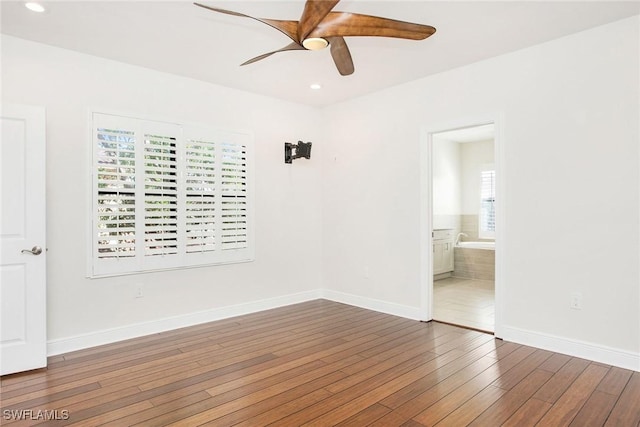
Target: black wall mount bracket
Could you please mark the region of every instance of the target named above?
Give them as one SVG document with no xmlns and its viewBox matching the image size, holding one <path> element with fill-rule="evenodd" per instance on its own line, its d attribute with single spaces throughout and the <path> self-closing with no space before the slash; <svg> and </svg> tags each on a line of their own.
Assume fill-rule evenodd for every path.
<svg viewBox="0 0 640 427">
<path fill-rule="evenodd" d="M 306 143 L 299 141 L 295 145 L 291 143 L 285 142 L 284 148 L 285 158 L 285 164 L 291 164 L 294 159 L 303 158 L 310 159 L 312 143 L 310 142 Z"/>
</svg>

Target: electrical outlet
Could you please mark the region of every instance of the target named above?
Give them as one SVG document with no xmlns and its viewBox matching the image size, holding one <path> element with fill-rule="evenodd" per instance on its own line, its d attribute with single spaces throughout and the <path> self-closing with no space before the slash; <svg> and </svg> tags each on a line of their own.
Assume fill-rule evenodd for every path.
<svg viewBox="0 0 640 427">
<path fill-rule="evenodd" d="M 136 285 L 136 289 L 135 298 L 140 298 L 144 297 L 144 295 L 142 285 Z"/>
<path fill-rule="evenodd" d="M 582 293 L 578 292 L 573 292 L 571 295 L 570 309 L 581 310 L 582 308 Z"/>
<path fill-rule="evenodd" d="M 369 277 L 369 268 L 370 267 L 366 266 L 364 268 L 364 278 L 368 279 Z"/>
</svg>

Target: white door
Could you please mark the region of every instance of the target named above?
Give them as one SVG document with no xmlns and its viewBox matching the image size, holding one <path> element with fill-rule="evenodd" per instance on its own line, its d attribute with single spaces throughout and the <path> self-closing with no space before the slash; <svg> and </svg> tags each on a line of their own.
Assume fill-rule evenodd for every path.
<svg viewBox="0 0 640 427">
<path fill-rule="evenodd" d="M 46 270 L 45 213 L 45 113 L 44 108 L 27 106 L 3 105 L 0 111 L 0 135 L 1 139 L 0 160 L 0 364 L 0 375 L 39 368 L 46 366 Z"/>
</svg>

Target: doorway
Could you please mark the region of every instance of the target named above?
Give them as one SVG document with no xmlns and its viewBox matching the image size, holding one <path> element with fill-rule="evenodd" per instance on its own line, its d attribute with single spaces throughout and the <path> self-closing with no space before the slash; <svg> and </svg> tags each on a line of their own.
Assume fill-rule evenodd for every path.
<svg viewBox="0 0 640 427">
<path fill-rule="evenodd" d="M 430 319 L 499 335 L 501 283 L 500 266 L 502 217 L 501 182 L 501 145 L 498 118 L 493 118 L 439 127 L 426 133 L 423 168 L 423 212 L 425 216 L 423 227 L 423 254 L 431 255 L 423 258 L 422 262 L 427 264 L 423 270 L 427 287 L 425 309 Z"/>
</svg>

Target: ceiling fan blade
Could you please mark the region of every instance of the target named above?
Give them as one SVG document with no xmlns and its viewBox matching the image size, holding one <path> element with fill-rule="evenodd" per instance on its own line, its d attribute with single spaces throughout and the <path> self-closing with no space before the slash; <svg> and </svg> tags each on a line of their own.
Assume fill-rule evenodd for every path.
<svg viewBox="0 0 640 427">
<path fill-rule="evenodd" d="M 278 20 L 258 18 L 237 12 L 212 7 L 198 3 L 194 3 L 195 5 L 215 12 L 241 17 L 250 18 L 268 25 L 276 29 L 284 34 L 292 40 L 292 41 L 297 42 L 298 21 Z"/>
<path fill-rule="evenodd" d="M 297 36 L 300 43 L 304 40 L 327 15 L 340 0 L 307 0 L 301 17 L 298 25 Z"/>
<path fill-rule="evenodd" d="M 435 33 L 436 29 L 431 26 L 366 15 L 357 14 L 345 12 L 330 12 L 316 27 L 309 35 L 309 37 L 319 37 L 326 38 L 340 36 L 340 37 L 351 36 L 369 36 L 390 37 L 417 40 L 425 39 Z"/>
<path fill-rule="evenodd" d="M 280 49 L 260 55 L 242 63 L 241 66 L 248 65 L 266 58 L 276 53 L 293 50 L 306 50 L 296 42 L 294 42 Z"/>
<path fill-rule="evenodd" d="M 330 37 L 328 40 L 330 44 L 330 51 L 335 64 L 340 74 L 343 76 L 351 75 L 354 71 L 354 66 L 350 52 L 343 37 Z"/>
</svg>

